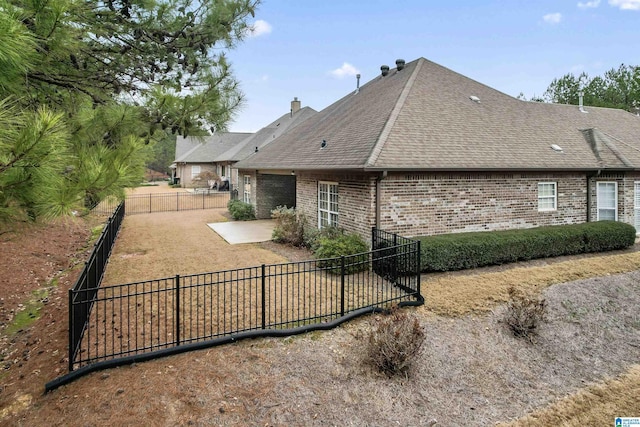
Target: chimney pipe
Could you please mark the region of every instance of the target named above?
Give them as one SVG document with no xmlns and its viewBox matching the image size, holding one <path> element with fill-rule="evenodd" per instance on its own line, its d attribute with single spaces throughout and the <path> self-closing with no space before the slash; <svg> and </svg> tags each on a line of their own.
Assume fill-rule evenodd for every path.
<svg viewBox="0 0 640 427">
<path fill-rule="evenodd" d="M 389 66 L 387 65 L 383 65 L 380 67 L 382 76 L 387 76 L 389 73 Z"/>
<path fill-rule="evenodd" d="M 360 81 L 361 76 L 360 74 L 356 74 L 357 84 L 356 92 L 354 93 L 359 93 Z"/>
<path fill-rule="evenodd" d="M 291 117 L 295 113 L 301 109 L 301 103 L 296 96 L 295 96 L 293 101 L 291 101 Z"/>
<path fill-rule="evenodd" d="M 583 98 L 584 94 L 583 91 L 579 91 L 578 96 L 579 94 L 579 110 L 582 112 L 586 112 L 584 109 Z"/>
<path fill-rule="evenodd" d="M 397 71 L 401 71 L 405 66 L 405 60 L 403 59 L 397 59 L 396 62 Z"/>
</svg>

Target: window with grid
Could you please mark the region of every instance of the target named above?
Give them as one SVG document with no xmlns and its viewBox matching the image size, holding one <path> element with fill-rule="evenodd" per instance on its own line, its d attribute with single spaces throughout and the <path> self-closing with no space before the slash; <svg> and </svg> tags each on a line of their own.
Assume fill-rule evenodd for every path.
<svg viewBox="0 0 640 427">
<path fill-rule="evenodd" d="M 198 176 L 201 172 L 201 166 L 197 165 L 192 165 L 191 168 L 191 178 L 193 179 Z"/>
<path fill-rule="evenodd" d="M 597 220 L 617 220 L 617 182 L 597 182 Z"/>
<path fill-rule="evenodd" d="M 318 224 L 318 228 L 321 229 L 328 226 L 338 226 L 338 183 L 330 182 L 319 182 L 318 187 L 318 215 L 319 219 Z"/>
<path fill-rule="evenodd" d="M 249 175 L 244 175 L 244 186 L 243 201 L 246 203 L 251 203 L 251 176 Z"/>
<path fill-rule="evenodd" d="M 555 182 L 542 182 L 538 184 L 538 211 L 553 211 L 557 209 L 557 186 Z"/>
</svg>

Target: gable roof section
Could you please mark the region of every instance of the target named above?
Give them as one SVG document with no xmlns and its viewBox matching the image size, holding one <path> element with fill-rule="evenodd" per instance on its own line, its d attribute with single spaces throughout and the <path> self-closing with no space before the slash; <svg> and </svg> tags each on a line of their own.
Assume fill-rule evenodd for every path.
<svg viewBox="0 0 640 427">
<path fill-rule="evenodd" d="M 243 159 L 255 152 L 256 148 L 259 150 L 289 129 L 290 130 L 318 112 L 309 107 L 304 107 L 294 113 L 288 113 L 280 117 L 273 122 L 261 129 L 230 149 L 220 154 L 214 161 L 238 161 Z"/>
<path fill-rule="evenodd" d="M 211 163 L 220 154 L 241 142 L 253 134 L 249 133 L 229 132 L 227 133 L 221 133 L 210 136 L 202 137 L 178 137 L 176 148 L 177 153 L 180 146 L 190 148 L 179 157 L 176 158 L 175 163 Z"/>
<path fill-rule="evenodd" d="M 351 93 L 276 139 L 264 149 L 236 165 L 241 168 L 260 169 L 337 169 L 390 170 L 581 170 L 640 168 L 640 118 L 622 110 L 591 107 L 585 107 L 586 114 L 576 106 L 521 101 L 425 59 L 421 58 L 408 64 L 402 71 L 392 70 L 388 76 L 375 78 L 360 88 L 359 93 Z M 590 129 L 597 138 L 590 141 L 583 132 Z M 561 152 L 551 149 L 552 143 L 561 146 Z M 327 147 L 320 148 L 324 139 Z"/>
</svg>

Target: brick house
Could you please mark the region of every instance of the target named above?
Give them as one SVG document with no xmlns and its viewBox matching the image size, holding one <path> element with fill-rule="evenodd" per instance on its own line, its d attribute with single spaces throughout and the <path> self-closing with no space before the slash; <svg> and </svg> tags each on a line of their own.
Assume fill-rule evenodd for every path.
<svg viewBox="0 0 640 427">
<path fill-rule="evenodd" d="M 193 178 L 198 174 L 207 170 L 214 172 L 219 176 L 228 178 L 232 188 L 238 188 L 242 196 L 242 182 L 239 182 L 238 172 L 234 165 L 238 161 L 243 159 L 264 147 L 286 131 L 293 128 L 318 112 L 309 107 L 301 107 L 301 101 L 295 98 L 291 103 L 291 108 L 289 113 L 283 115 L 255 133 L 242 133 L 234 132 L 218 133 L 212 136 L 202 137 L 178 137 L 176 144 L 176 159 L 171 167 L 175 170 L 175 177 L 180 178 L 180 184 L 184 187 L 194 186 Z"/>
<path fill-rule="evenodd" d="M 640 226 L 640 117 L 622 110 L 521 101 L 420 57 L 407 64 L 398 59 L 396 69 L 381 66 L 382 74 L 278 138 L 267 147 L 235 165 L 251 185 L 248 199 L 255 205 L 258 217 L 266 218 L 277 205 L 295 206 L 311 225 L 321 228 L 331 223 L 366 236 L 373 225 L 409 236 L 488 230 L 500 230 L 613 219 Z"/>
<path fill-rule="evenodd" d="M 173 179 L 177 178 L 181 187 L 200 187 L 206 184 L 198 181 L 197 178 L 200 173 L 207 171 L 213 172 L 220 176 L 227 176 L 228 170 L 214 161 L 215 158 L 246 139 L 252 135 L 251 133 L 243 133 L 230 132 L 226 133 L 219 133 L 211 136 L 199 137 L 178 137 L 176 141 L 176 159 L 170 167 L 175 170 Z"/>
</svg>

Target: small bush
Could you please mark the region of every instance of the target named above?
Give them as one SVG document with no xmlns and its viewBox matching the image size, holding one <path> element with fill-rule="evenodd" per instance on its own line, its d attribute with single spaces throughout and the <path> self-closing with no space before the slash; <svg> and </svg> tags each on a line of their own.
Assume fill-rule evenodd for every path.
<svg viewBox="0 0 640 427">
<path fill-rule="evenodd" d="M 304 244 L 305 227 L 306 223 L 304 216 L 298 217 L 295 208 L 288 208 L 285 206 L 278 206 L 277 208 L 271 211 L 271 217 L 276 221 L 272 236 L 273 240 L 279 243 L 285 243 L 297 246 L 303 246 Z"/>
<path fill-rule="evenodd" d="M 228 202 L 227 207 L 231 215 L 234 220 L 240 220 L 244 221 L 249 220 L 255 220 L 255 211 L 253 205 L 244 202 L 236 199 L 233 199 Z"/>
<path fill-rule="evenodd" d="M 340 274 L 341 270 L 341 256 L 345 256 L 345 273 L 350 274 L 368 269 L 369 266 L 367 253 L 369 249 L 367 243 L 358 234 L 343 234 L 341 232 L 334 237 L 328 237 L 328 235 L 321 235 L 316 241 L 317 246 L 314 251 L 314 255 L 318 260 L 318 266 L 322 268 L 329 268 L 331 273 Z M 355 256 L 357 253 L 362 255 Z"/>
<path fill-rule="evenodd" d="M 538 325 L 544 320 L 546 301 L 540 298 L 526 295 L 512 286 L 508 289 L 509 299 L 503 321 L 510 329 L 515 337 L 525 338 L 533 343 L 533 338 L 536 334 Z"/>
<path fill-rule="evenodd" d="M 305 240 L 305 244 L 311 251 L 315 253 L 320 247 L 322 242 L 329 240 L 341 238 L 345 235 L 344 230 L 335 226 L 327 226 L 320 230 L 316 229 L 308 229 L 304 232 L 306 233 Z"/>
<path fill-rule="evenodd" d="M 366 351 L 367 357 L 376 369 L 390 376 L 405 372 L 418 354 L 426 338 L 424 330 L 415 316 L 411 316 L 397 308 L 390 311 L 390 315 L 377 319 L 377 323 L 370 333 Z"/>
</svg>

